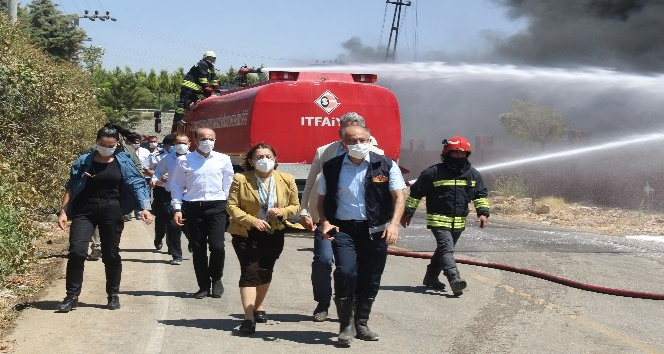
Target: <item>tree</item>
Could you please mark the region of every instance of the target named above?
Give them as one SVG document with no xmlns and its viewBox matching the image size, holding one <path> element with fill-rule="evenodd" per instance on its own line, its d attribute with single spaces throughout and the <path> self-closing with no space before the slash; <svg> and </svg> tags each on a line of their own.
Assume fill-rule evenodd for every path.
<svg viewBox="0 0 664 354">
<path fill-rule="evenodd" d="M 124 71 L 117 66 L 108 76 L 101 87 L 97 96 L 98 102 L 101 108 L 111 122 L 132 128 L 135 126 L 139 119 L 139 117 L 129 114 L 129 111 L 137 107 L 142 98 L 142 92 L 138 88 L 138 81 L 135 75 L 128 66 Z"/>
<path fill-rule="evenodd" d="M 499 115 L 499 119 L 509 136 L 518 138 L 529 144 L 539 143 L 543 149 L 547 143 L 557 141 L 567 133 L 566 120 L 559 111 L 553 108 L 539 106 L 533 102 L 529 101 L 522 101 L 516 99 L 512 101 L 510 112 L 503 113 Z"/>
<path fill-rule="evenodd" d="M 73 24 L 77 15 L 66 15 L 57 9 L 53 3 L 49 0 L 35 0 L 28 5 L 27 23 L 26 28 L 32 41 L 43 49 L 53 57 L 57 61 L 63 61 L 78 62 L 78 54 L 84 48 L 82 43 L 86 36 L 84 31 Z"/>
<path fill-rule="evenodd" d="M 102 69 L 103 58 L 105 51 L 102 47 L 96 46 L 90 46 L 92 47 L 82 49 L 81 61 L 80 66 L 86 70 L 89 73 L 94 76 L 95 72 L 97 72 Z"/>
</svg>

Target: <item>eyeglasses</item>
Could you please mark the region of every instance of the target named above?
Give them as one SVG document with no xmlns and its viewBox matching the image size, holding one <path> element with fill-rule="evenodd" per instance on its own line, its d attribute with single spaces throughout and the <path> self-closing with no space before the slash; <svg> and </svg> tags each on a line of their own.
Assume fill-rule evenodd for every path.
<svg viewBox="0 0 664 354">
<path fill-rule="evenodd" d="M 365 144 L 370 142 L 370 140 L 368 139 L 348 139 L 344 142 L 348 145 Z"/>
</svg>

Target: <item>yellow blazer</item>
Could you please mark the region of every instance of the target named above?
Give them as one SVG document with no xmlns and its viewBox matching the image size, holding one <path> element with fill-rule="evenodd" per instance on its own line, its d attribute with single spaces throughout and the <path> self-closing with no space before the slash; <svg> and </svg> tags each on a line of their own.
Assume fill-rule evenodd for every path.
<svg viewBox="0 0 664 354">
<path fill-rule="evenodd" d="M 231 186 L 227 203 L 227 211 L 232 218 L 227 233 L 248 237 L 248 231 L 256 219 L 255 217 L 259 212 L 260 208 L 258 192 L 258 183 L 254 170 L 242 173 L 238 173 L 234 175 L 234 179 Z M 299 211 L 298 190 L 294 178 L 291 174 L 281 173 L 275 170 L 271 173 L 274 178 L 277 199 L 274 207 L 280 208 L 285 220 L 295 215 Z"/>
</svg>

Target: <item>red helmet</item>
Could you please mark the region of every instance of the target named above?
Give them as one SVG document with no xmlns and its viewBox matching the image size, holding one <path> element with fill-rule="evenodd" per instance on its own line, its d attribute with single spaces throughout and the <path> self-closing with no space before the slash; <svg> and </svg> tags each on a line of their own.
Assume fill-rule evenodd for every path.
<svg viewBox="0 0 664 354">
<path fill-rule="evenodd" d="M 448 152 L 454 150 L 463 151 L 467 152 L 467 156 L 470 156 L 471 152 L 471 146 L 465 137 L 461 136 L 455 136 L 448 139 L 443 140 L 443 155 L 447 155 Z"/>
</svg>

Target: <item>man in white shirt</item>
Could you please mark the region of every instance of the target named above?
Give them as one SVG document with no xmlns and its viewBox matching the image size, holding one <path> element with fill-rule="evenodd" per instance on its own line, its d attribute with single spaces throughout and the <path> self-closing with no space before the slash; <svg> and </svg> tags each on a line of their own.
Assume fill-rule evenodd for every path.
<svg viewBox="0 0 664 354">
<path fill-rule="evenodd" d="M 232 164 L 229 156 L 212 150 L 215 143 L 216 136 L 213 130 L 206 128 L 201 128 L 196 132 L 197 144 L 197 149 L 178 158 L 175 168 L 169 180 L 174 211 L 173 221 L 180 227 L 187 223 L 188 236 L 193 250 L 193 263 L 199 289 L 194 295 L 196 299 L 201 299 L 209 295 L 216 298 L 221 297 L 224 289 L 221 280 L 225 260 L 224 237 L 226 222 L 226 215 L 225 211 L 227 198 L 234 174 Z M 206 244 L 209 244 L 210 251 L 209 264 Z"/>
<path fill-rule="evenodd" d="M 164 237 L 167 233 L 168 224 L 172 222 L 172 217 L 170 204 L 171 200 L 170 192 L 166 190 L 163 183 L 160 183 L 159 178 L 154 175 L 159 162 L 171 153 L 171 148 L 175 144 L 176 134 L 170 134 L 165 136 L 162 142 L 164 148 L 161 150 L 155 149 L 150 155 L 150 164 L 148 173 L 151 177 L 150 184 L 152 188 L 153 199 L 152 206 L 152 213 L 154 214 L 155 232 L 154 244 L 156 251 L 160 251 L 163 246 L 163 241 Z M 172 254 L 170 239 L 167 240 L 169 254 Z M 172 155 L 173 163 L 178 158 L 173 151 Z M 156 143 L 150 136 L 150 142 L 151 146 Z M 180 253 L 180 260 L 182 258 Z"/>
<path fill-rule="evenodd" d="M 141 138 L 139 134 L 129 137 L 131 147 L 132 147 L 137 157 L 141 164 L 141 170 L 142 175 L 146 178 L 146 182 L 149 183 L 150 175 L 146 174 L 149 169 L 149 163 L 150 151 L 140 146 L 141 144 Z M 138 220 L 140 219 L 139 211 L 135 209 L 134 213 L 134 217 Z"/>
</svg>

